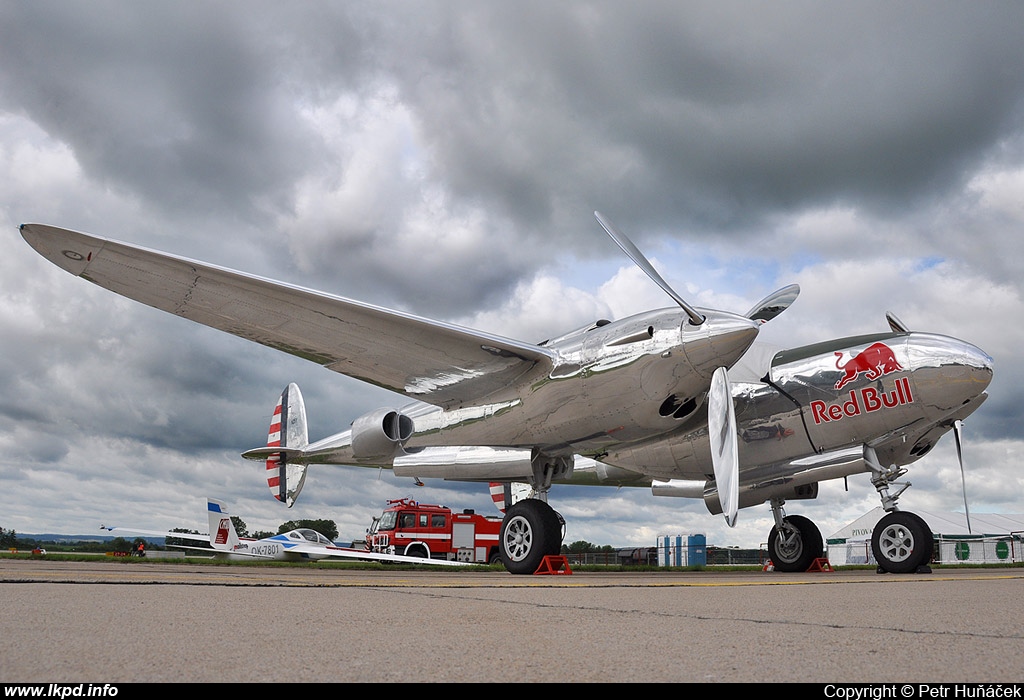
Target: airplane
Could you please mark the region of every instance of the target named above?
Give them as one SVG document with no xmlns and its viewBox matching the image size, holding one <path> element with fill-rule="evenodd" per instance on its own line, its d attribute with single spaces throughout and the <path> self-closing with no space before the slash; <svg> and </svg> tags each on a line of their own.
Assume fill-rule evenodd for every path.
<svg viewBox="0 0 1024 700">
<path fill-rule="evenodd" d="M 463 566 L 470 563 L 455 560 L 427 559 L 423 557 L 387 554 L 337 546 L 321 533 L 309 528 L 299 528 L 265 538 L 240 538 L 223 503 L 212 499 L 208 499 L 209 534 L 146 530 L 117 526 L 100 526 L 104 531 L 118 531 L 155 537 L 173 538 L 209 544 L 209 547 L 182 545 L 171 545 L 179 548 L 202 551 L 218 559 L 234 560 L 315 561 L 327 559 L 349 559 L 449 566 Z"/>
<path fill-rule="evenodd" d="M 993 374 L 993 359 L 976 346 L 953 337 L 911 330 L 889 311 L 889 331 L 780 350 L 755 343 L 760 327 L 788 309 L 801 291 L 795 283 L 770 294 L 744 314 L 694 307 L 673 290 L 633 243 L 598 211 L 598 223 L 619 247 L 676 305 L 612 321 L 600 320 L 539 343 L 525 342 L 356 301 L 101 237 L 35 223 L 21 224 L 21 236 L 40 254 L 68 272 L 141 303 L 320 364 L 329 370 L 403 394 L 408 404 L 368 410 L 339 433 L 310 443 L 302 394 L 293 382 L 283 390 L 272 416 L 266 445 L 245 451 L 242 457 L 264 463 L 272 496 L 291 508 L 301 491 L 310 464 L 387 468 L 402 477 L 529 484 L 532 493 L 505 509 L 500 545 L 503 564 L 511 574 L 533 574 L 548 556 L 559 555 L 566 521 L 547 501 L 552 484 L 650 487 L 653 495 L 702 499 L 708 511 L 734 527 L 739 509 L 768 503 L 774 517 L 767 548 L 775 572 L 805 571 L 824 554 L 821 533 L 809 518 L 785 513 L 785 502 L 817 498 L 819 482 L 867 473 L 887 512 L 873 531 L 872 546 L 881 573 L 927 572 L 933 536 L 923 518 L 897 507 L 908 465 L 923 457 L 952 429 L 960 446 L 961 423 L 984 403 Z"/>
</svg>

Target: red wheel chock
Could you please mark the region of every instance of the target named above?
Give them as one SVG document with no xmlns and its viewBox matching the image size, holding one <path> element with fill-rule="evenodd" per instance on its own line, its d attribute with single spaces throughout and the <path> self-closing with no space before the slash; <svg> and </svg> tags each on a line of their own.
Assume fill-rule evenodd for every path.
<svg viewBox="0 0 1024 700">
<path fill-rule="evenodd" d="M 815 558 L 807 570 L 807 572 L 832 572 L 834 571 L 827 558 Z M 763 572 L 769 572 L 774 571 L 774 565 L 771 559 L 767 560 L 762 569 Z"/>
<path fill-rule="evenodd" d="M 543 558 L 541 563 L 538 568 L 533 575 L 571 575 L 572 573 L 568 563 L 567 557 L 559 555 L 548 555 Z"/>
</svg>

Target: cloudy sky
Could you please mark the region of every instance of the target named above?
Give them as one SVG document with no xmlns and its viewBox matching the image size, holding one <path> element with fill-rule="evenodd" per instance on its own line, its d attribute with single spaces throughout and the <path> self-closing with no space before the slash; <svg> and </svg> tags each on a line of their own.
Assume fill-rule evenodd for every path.
<svg viewBox="0 0 1024 700">
<path fill-rule="evenodd" d="M 260 465 L 238 455 L 263 443 L 276 397 L 291 380 L 303 389 L 313 440 L 343 429 L 362 412 L 405 400 L 280 353 L 138 305 L 66 274 L 37 255 L 18 235 L 19 223 L 40 222 L 101 235 L 528 341 L 538 341 L 590 322 L 672 304 L 602 232 L 592 213 L 599 209 L 635 240 L 665 277 L 691 304 L 742 312 L 768 292 L 795 281 L 803 290 L 795 305 L 761 331 L 763 341 L 792 345 L 887 329 L 887 309 L 913 328 L 969 339 L 996 359 L 989 401 L 965 423 L 966 491 L 971 512 L 1024 513 L 1022 419 L 1024 372 L 1014 358 L 1024 341 L 1021 283 L 1024 273 L 1024 5 L 1018 2 L 642 2 L 390 2 L 0 2 L 0 215 L 8 244 L 0 262 L 0 385 L 4 426 L 0 433 L 0 527 L 23 532 L 98 533 L 100 524 L 205 529 L 205 498 L 220 498 L 253 529 L 273 530 L 290 518 L 332 518 L 346 540 L 359 536 L 387 499 L 404 496 L 496 513 L 483 486 L 429 482 L 421 488 L 386 471 L 314 467 L 293 510 L 271 500 Z M 654 497 L 647 490 L 555 487 L 550 501 L 568 520 L 567 541 L 649 546 L 659 534 L 707 533 L 709 545 L 755 547 L 766 541 L 772 522 L 768 506 L 745 509 L 733 530 L 695 501 Z M 955 444 L 950 435 L 911 469 L 901 505 L 908 510 L 964 510 Z M 787 504 L 816 521 L 826 537 L 879 503 L 866 475 L 822 485 L 818 501 Z"/>
</svg>

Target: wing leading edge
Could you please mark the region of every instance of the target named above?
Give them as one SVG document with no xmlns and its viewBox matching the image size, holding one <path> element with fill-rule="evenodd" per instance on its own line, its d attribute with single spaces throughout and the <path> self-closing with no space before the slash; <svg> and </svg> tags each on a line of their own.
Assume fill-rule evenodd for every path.
<svg viewBox="0 0 1024 700">
<path fill-rule="evenodd" d="M 553 354 L 538 346 L 419 317 L 104 238 L 40 224 L 23 224 L 20 228 L 23 237 L 39 253 L 62 269 L 121 295 L 153 307 L 317 363 L 332 370 L 438 406 L 465 405 L 504 389 L 531 371 L 547 373 L 555 360 Z"/>
</svg>

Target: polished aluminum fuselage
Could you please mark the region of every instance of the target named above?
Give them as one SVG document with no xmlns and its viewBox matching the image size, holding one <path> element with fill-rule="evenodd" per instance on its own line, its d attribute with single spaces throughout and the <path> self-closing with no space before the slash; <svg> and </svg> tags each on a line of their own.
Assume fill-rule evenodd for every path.
<svg viewBox="0 0 1024 700">
<path fill-rule="evenodd" d="M 680 343 L 688 328 L 677 312 L 670 310 L 645 315 L 619 326 L 598 326 L 558 341 L 563 372 L 532 381 L 526 391 L 499 403 L 445 412 L 428 406 L 421 415 L 407 406 L 417 428 L 406 445 L 408 457 L 396 460 L 396 471 L 452 478 L 467 473 L 474 460 L 467 451 L 458 467 L 447 472 L 442 459 L 429 456 L 431 446 L 479 445 L 500 448 L 542 446 L 551 452 L 562 450 L 597 459 L 596 468 L 564 480 L 573 483 L 649 484 L 654 481 L 687 480 L 713 487 L 714 474 L 707 427 L 706 382 L 731 343 L 735 364 L 749 336 L 738 321 L 726 340 L 710 337 L 699 352 L 692 336 Z M 809 484 L 862 471 L 868 468 L 861 459 L 813 459 L 870 444 L 885 464 L 907 464 L 923 456 L 956 420 L 967 416 L 983 403 L 992 374 L 992 359 L 971 344 L 946 336 L 914 332 L 848 338 L 779 352 L 772 357 L 758 380 L 734 381 L 732 388 L 737 424 L 742 506 L 760 501 L 758 487 L 770 484 Z M 351 463 L 348 432 L 310 446 L 306 454 L 326 463 Z M 520 459 L 481 465 L 476 479 L 529 477 L 529 454 Z M 674 395 L 691 400 L 692 411 L 665 415 L 665 398 Z M 645 328 L 655 329 L 650 339 L 615 345 L 616 339 L 641 337 Z M 575 439 L 559 442 L 548 437 L 568 435 Z M 416 449 L 426 448 L 423 459 L 417 459 Z"/>
<path fill-rule="evenodd" d="M 914 332 L 849 338 L 776 353 L 761 382 L 740 382 L 733 384 L 741 479 L 747 483 L 792 477 L 799 469 L 794 463 L 804 459 L 868 445 L 874 447 L 883 464 L 905 465 L 923 456 L 956 420 L 967 416 L 983 403 L 992 374 L 992 358 L 971 344 L 946 336 Z M 611 451 L 604 461 L 661 479 L 714 479 L 705 417 L 695 417 L 673 434 Z M 888 368 L 868 364 L 847 381 L 845 364 L 862 355 L 871 347 L 884 347 Z M 831 464 L 809 460 L 808 469 L 818 469 L 817 477 L 836 478 L 866 468 L 854 459 Z"/>
</svg>

